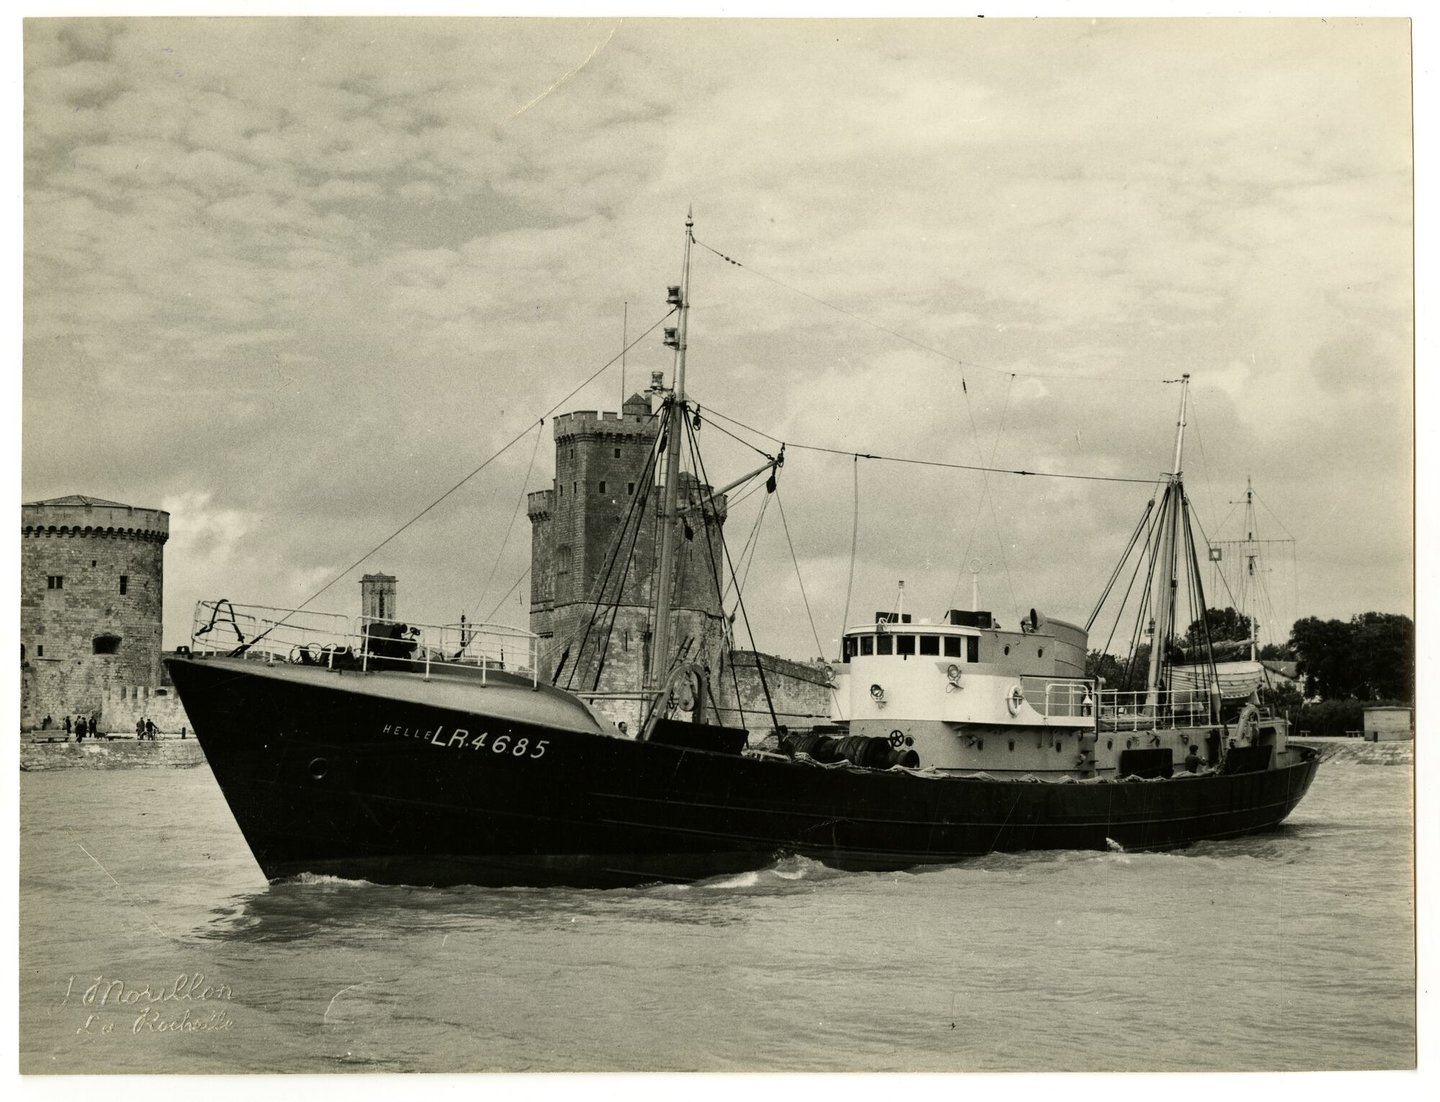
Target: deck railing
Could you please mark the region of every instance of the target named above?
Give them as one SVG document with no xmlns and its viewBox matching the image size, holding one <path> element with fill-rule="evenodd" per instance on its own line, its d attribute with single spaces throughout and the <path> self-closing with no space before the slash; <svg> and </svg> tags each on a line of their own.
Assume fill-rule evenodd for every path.
<svg viewBox="0 0 1440 1102">
<path fill-rule="evenodd" d="M 1081 678 L 1057 678 L 1025 675 L 1020 678 L 1025 700 L 1035 711 L 1048 718 L 1076 718 L 1093 717 L 1095 713 L 1095 696 L 1092 682 Z"/>
<path fill-rule="evenodd" d="M 1102 728 L 1118 730 L 1146 730 L 1158 727 L 1188 729 L 1213 725 L 1208 695 L 1188 689 L 1177 690 L 1139 691 L 1101 690 L 1099 714 Z"/>
<path fill-rule="evenodd" d="M 245 659 L 360 670 L 402 669 L 429 675 L 435 667 L 459 665 L 478 668 L 483 682 L 491 670 L 505 670 L 529 676 L 533 685 L 538 683 L 539 636 L 522 629 L 493 623 L 422 624 L 254 605 L 241 605 L 224 599 L 197 602 L 191 636 L 191 650 L 200 653 L 237 654 Z"/>
</svg>

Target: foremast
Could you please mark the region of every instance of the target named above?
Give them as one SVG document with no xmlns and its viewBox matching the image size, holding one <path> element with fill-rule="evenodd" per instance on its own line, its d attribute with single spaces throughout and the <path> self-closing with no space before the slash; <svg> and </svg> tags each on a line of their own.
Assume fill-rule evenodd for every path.
<svg viewBox="0 0 1440 1102">
<path fill-rule="evenodd" d="M 693 240 L 693 209 L 687 211 L 681 285 L 669 287 L 669 302 L 677 307 L 677 325 L 666 331 L 666 343 L 675 349 L 674 388 L 667 401 L 661 429 L 661 438 L 666 447 L 664 487 L 659 518 L 661 540 L 656 585 L 654 644 L 651 655 L 650 681 L 652 688 L 659 689 L 668 674 L 670 659 L 676 529 L 678 517 L 678 495 L 685 401 L 685 371 L 687 340 L 691 254 Z"/>
</svg>

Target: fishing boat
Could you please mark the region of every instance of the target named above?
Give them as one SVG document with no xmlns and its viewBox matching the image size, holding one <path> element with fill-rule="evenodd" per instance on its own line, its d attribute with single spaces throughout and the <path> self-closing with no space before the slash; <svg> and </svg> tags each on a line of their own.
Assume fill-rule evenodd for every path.
<svg viewBox="0 0 1440 1102">
<path fill-rule="evenodd" d="M 775 721 L 742 725 L 713 696 L 715 673 L 706 647 L 671 644 L 680 613 L 671 606 L 677 546 L 724 494 L 679 471 L 699 413 L 685 397 L 685 362 L 693 222 L 687 218 L 682 281 L 668 292 L 678 320 L 665 334 L 675 353 L 674 386 L 656 388 L 658 525 L 652 642 L 638 723 L 617 722 L 602 695 L 558 687 L 535 632 L 489 624 L 416 625 L 374 615 L 351 619 L 213 600 L 199 603 L 192 641 L 166 663 L 217 782 L 263 874 L 272 880 L 307 873 L 387 883 L 612 886 L 689 881 L 764 867 L 784 855 L 799 855 L 844 870 L 897 870 L 952 863 L 983 854 L 1042 849 L 1168 849 L 1276 828 L 1305 795 L 1319 764 L 1315 750 L 1288 742 L 1285 722 L 1248 701 L 1226 701 L 1214 670 L 1177 688 L 1171 651 L 1181 559 L 1195 560 L 1181 466 L 1188 376 L 1182 391 L 1172 472 L 1141 526 L 1151 567 L 1146 612 L 1155 623 L 1146 687 L 1126 693 L 1086 674 L 1088 631 L 1033 610 L 1007 629 L 989 610 L 953 608 L 930 624 L 897 609 L 845 626 L 832 686 L 833 714 L 800 730 Z M 773 492 L 784 452 L 759 471 Z M 585 653 L 560 659 L 573 672 Z M 600 635 L 613 616 L 590 622 Z"/>
</svg>

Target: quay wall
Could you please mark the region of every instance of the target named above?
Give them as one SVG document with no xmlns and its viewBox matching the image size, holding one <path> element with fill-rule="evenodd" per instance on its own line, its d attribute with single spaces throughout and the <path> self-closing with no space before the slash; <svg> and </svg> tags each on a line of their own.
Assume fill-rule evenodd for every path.
<svg viewBox="0 0 1440 1102">
<path fill-rule="evenodd" d="M 64 742 L 22 741 L 20 745 L 20 767 L 22 771 L 40 771 L 64 769 L 153 768 L 157 767 L 184 768 L 205 765 L 206 760 L 198 742 L 192 738 L 158 738 L 154 740 L 136 741 L 132 738 L 111 741 L 88 739 L 78 744 L 72 739 Z"/>
<path fill-rule="evenodd" d="M 830 723 L 832 715 L 831 673 L 826 665 L 801 663 L 751 651 L 736 651 L 718 678 L 718 702 L 722 724 L 748 727 L 753 733 L 768 732 L 774 727 L 769 708 L 773 704 L 779 724 L 791 730 L 803 730 Z"/>
</svg>

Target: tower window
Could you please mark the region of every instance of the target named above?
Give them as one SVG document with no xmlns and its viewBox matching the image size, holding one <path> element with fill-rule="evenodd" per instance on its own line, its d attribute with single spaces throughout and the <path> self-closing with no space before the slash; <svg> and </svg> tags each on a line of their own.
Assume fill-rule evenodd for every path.
<svg viewBox="0 0 1440 1102">
<path fill-rule="evenodd" d="M 606 481 L 603 480 L 598 483 L 598 492 L 603 495 L 606 491 L 607 485 Z"/>
<path fill-rule="evenodd" d="M 572 482 L 572 494 L 578 495 L 578 481 L 574 481 L 576 482 Z"/>
<path fill-rule="evenodd" d="M 614 450 L 614 458 L 621 458 L 621 449 L 617 446 Z"/>
<path fill-rule="evenodd" d="M 627 482 L 627 494 L 633 496 L 635 488 L 635 482 Z"/>
<path fill-rule="evenodd" d="M 64 576 L 47 576 L 47 590 L 58 590 L 63 589 Z"/>
<path fill-rule="evenodd" d="M 44 648 L 43 644 L 36 645 L 36 653 L 37 657 L 44 657 Z"/>
<path fill-rule="evenodd" d="M 121 575 L 119 579 L 119 593 L 122 595 L 126 595 L 128 588 L 128 575 Z"/>
<path fill-rule="evenodd" d="M 94 637 L 92 644 L 94 655 L 113 655 L 118 653 L 121 641 L 121 636 L 110 634 L 104 634 Z"/>
</svg>

